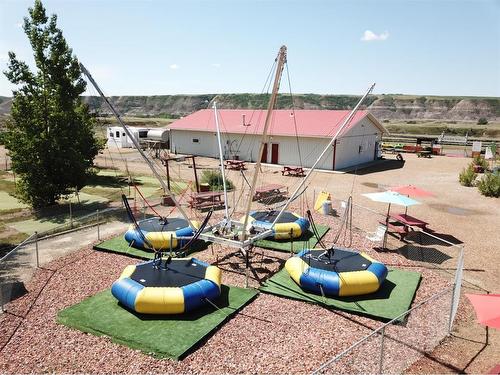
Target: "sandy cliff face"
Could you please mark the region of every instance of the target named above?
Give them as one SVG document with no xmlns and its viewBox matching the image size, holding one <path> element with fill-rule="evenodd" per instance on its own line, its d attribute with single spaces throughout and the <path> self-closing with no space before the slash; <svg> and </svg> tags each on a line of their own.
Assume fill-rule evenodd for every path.
<svg viewBox="0 0 500 375">
<path fill-rule="evenodd" d="M 366 103 L 368 109 L 381 120 L 388 119 L 442 119 L 462 121 L 467 120 L 475 121 L 481 117 L 485 117 L 490 121 L 500 121 L 500 98 L 440 97 L 411 96 L 407 95 L 377 95 L 370 97 Z M 184 116 L 203 108 L 207 108 L 213 100 L 217 100 L 219 108 L 267 108 L 268 95 L 248 94 L 207 94 L 205 95 L 173 95 L 151 96 L 118 96 L 110 97 L 120 114 L 128 116 L 148 116 L 152 117 L 165 116 Z M 330 95 L 300 94 L 294 96 L 295 107 L 301 109 L 351 109 L 360 97 L 344 95 Z M 84 97 L 86 101 L 92 109 L 104 114 L 110 114 L 109 110 L 99 97 Z M 0 97 L 0 114 L 6 114 L 10 112 L 11 98 Z M 277 108 L 291 108 L 291 98 L 287 95 L 280 95 L 277 104 Z"/>
</svg>

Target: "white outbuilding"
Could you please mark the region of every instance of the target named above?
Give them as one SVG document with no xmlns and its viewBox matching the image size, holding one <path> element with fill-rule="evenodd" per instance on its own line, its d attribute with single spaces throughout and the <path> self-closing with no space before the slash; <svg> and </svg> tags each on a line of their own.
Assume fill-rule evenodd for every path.
<svg viewBox="0 0 500 375">
<path fill-rule="evenodd" d="M 167 143 L 169 138 L 168 133 L 168 129 L 156 128 L 130 127 L 129 125 L 128 129 L 134 138 L 140 143 L 146 141 L 155 141 Z M 111 126 L 107 128 L 107 138 L 108 146 L 123 148 L 130 148 L 134 147 L 131 139 L 126 134 L 121 126 Z"/>
<path fill-rule="evenodd" d="M 310 167 L 348 116 L 350 111 L 340 110 L 274 110 L 269 130 L 269 142 L 265 145 L 262 162 L 290 166 Z M 381 123 L 368 111 L 358 111 L 332 147 L 318 165 L 319 169 L 338 170 L 373 161 L 379 156 L 378 152 L 382 134 L 387 132 Z M 219 119 L 222 135 L 224 158 L 229 159 L 239 159 L 255 162 L 258 154 L 266 115 L 265 110 L 218 110 Z M 205 109 L 196 112 L 174 122 L 169 126 L 171 151 L 177 153 L 211 157 L 218 157 L 216 130 L 213 110 Z"/>
</svg>

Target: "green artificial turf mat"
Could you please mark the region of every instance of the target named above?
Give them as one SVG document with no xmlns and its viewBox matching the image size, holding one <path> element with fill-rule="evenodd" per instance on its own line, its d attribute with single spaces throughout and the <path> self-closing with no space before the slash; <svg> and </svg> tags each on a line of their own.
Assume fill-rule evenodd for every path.
<svg viewBox="0 0 500 375">
<path fill-rule="evenodd" d="M 108 240 L 102 242 L 92 247 L 96 250 L 116 253 L 125 255 L 136 258 L 143 259 L 154 259 L 154 253 L 152 252 L 134 248 L 130 246 L 128 242 L 124 239 L 124 235 L 122 234 Z M 186 256 L 195 252 L 201 251 L 207 248 L 209 244 L 208 242 L 197 240 L 190 248 L 190 250 L 185 252 Z"/>
<path fill-rule="evenodd" d="M 255 246 L 280 251 L 286 252 L 290 252 L 293 242 L 293 250 L 295 254 L 306 248 L 314 248 L 319 241 L 314 235 L 312 231 L 308 229 L 308 231 L 298 238 L 292 241 L 290 240 L 283 240 L 265 239 L 256 241 Z M 330 228 L 328 226 L 320 225 L 316 226 L 320 239 L 328 232 Z"/>
<path fill-rule="evenodd" d="M 222 294 L 214 303 L 220 308 L 218 309 L 209 305 L 194 312 L 180 315 L 147 315 L 134 313 L 122 307 L 112 295 L 110 289 L 101 292 L 89 298 L 58 313 L 57 322 L 76 329 L 99 336 L 108 336 L 112 341 L 160 358 L 169 357 L 175 359 L 180 359 L 190 351 L 196 345 L 257 295 L 257 291 L 253 289 L 247 289 L 222 285 Z"/>
<path fill-rule="evenodd" d="M 390 269 L 388 275 L 381 288 L 375 293 L 362 296 L 341 297 L 337 298 L 324 297 L 303 290 L 293 281 L 286 270 L 282 269 L 267 281 L 260 289 L 263 292 L 269 293 L 285 297 L 322 305 L 328 308 L 334 308 L 364 315 L 383 320 L 392 320 L 409 309 L 413 300 L 421 278 L 420 273 L 416 272 L 397 269 Z"/>
</svg>

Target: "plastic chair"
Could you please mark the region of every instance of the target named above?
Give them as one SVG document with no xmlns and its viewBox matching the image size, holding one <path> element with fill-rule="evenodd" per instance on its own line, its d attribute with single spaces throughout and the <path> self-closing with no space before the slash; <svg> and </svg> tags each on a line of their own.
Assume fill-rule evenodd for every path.
<svg viewBox="0 0 500 375">
<path fill-rule="evenodd" d="M 371 232 L 367 234 L 366 239 L 367 239 L 372 242 L 378 242 L 383 240 L 387 230 L 387 226 L 381 224 L 379 225 L 378 225 L 376 230 L 375 232 Z"/>
</svg>

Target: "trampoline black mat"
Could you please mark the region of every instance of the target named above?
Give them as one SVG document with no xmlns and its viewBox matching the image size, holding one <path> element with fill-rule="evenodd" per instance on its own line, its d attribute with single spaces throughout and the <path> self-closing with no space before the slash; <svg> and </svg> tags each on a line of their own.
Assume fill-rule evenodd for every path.
<svg viewBox="0 0 500 375">
<path fill-rule="evenodd" d="M 259 221 L 268 222 L 272 222 L 275 220 L 279 213 L 279 211 L 273 210 L 269 211 L 257 211 L 251 214 L 251 216 L 255 219 Z M 289 211 L 285 211 L 280 217 L 277 223 L 286 223 L 295 222 L 298 218 L 290 212 Z"/>
<path fill-rule="evenodd" d="M 141 230 L 148 232 L 158 232 L 175 231 L 179 229 L 184 228 L 189 226 L 187 220 L 180 218 L 167 218 L 166 220 L 156 217 L 151 218 L 139 221 L 138 223 Z"/>
<path fill-rule="evenodd" d="M 334 248 L 333 253 L 330 258 L 325 250 L 313 250 L 303 255 L 301 258 L 311 267 L 339 273 L 344 272 L 360 271 L 365 270 L 371 265 L 371 262 L 356 252 L 345 249 Z"/>
<path fill-rule="evenodd" d="M 132 279 L 146 287 L 181 287 L 198 281 L 205 278 L 206 267 L 193 262 L 189 259 L 179 259 L 181 260 L 172 259 L 171 263 L 168 264 L 165 270 L 165 260 L 162 260 L 161 266 L 157 267 L 154 267 L 152 262 L 148 262 L 143 264 L 137 265 L 131 276 Z"/>
</svg>

